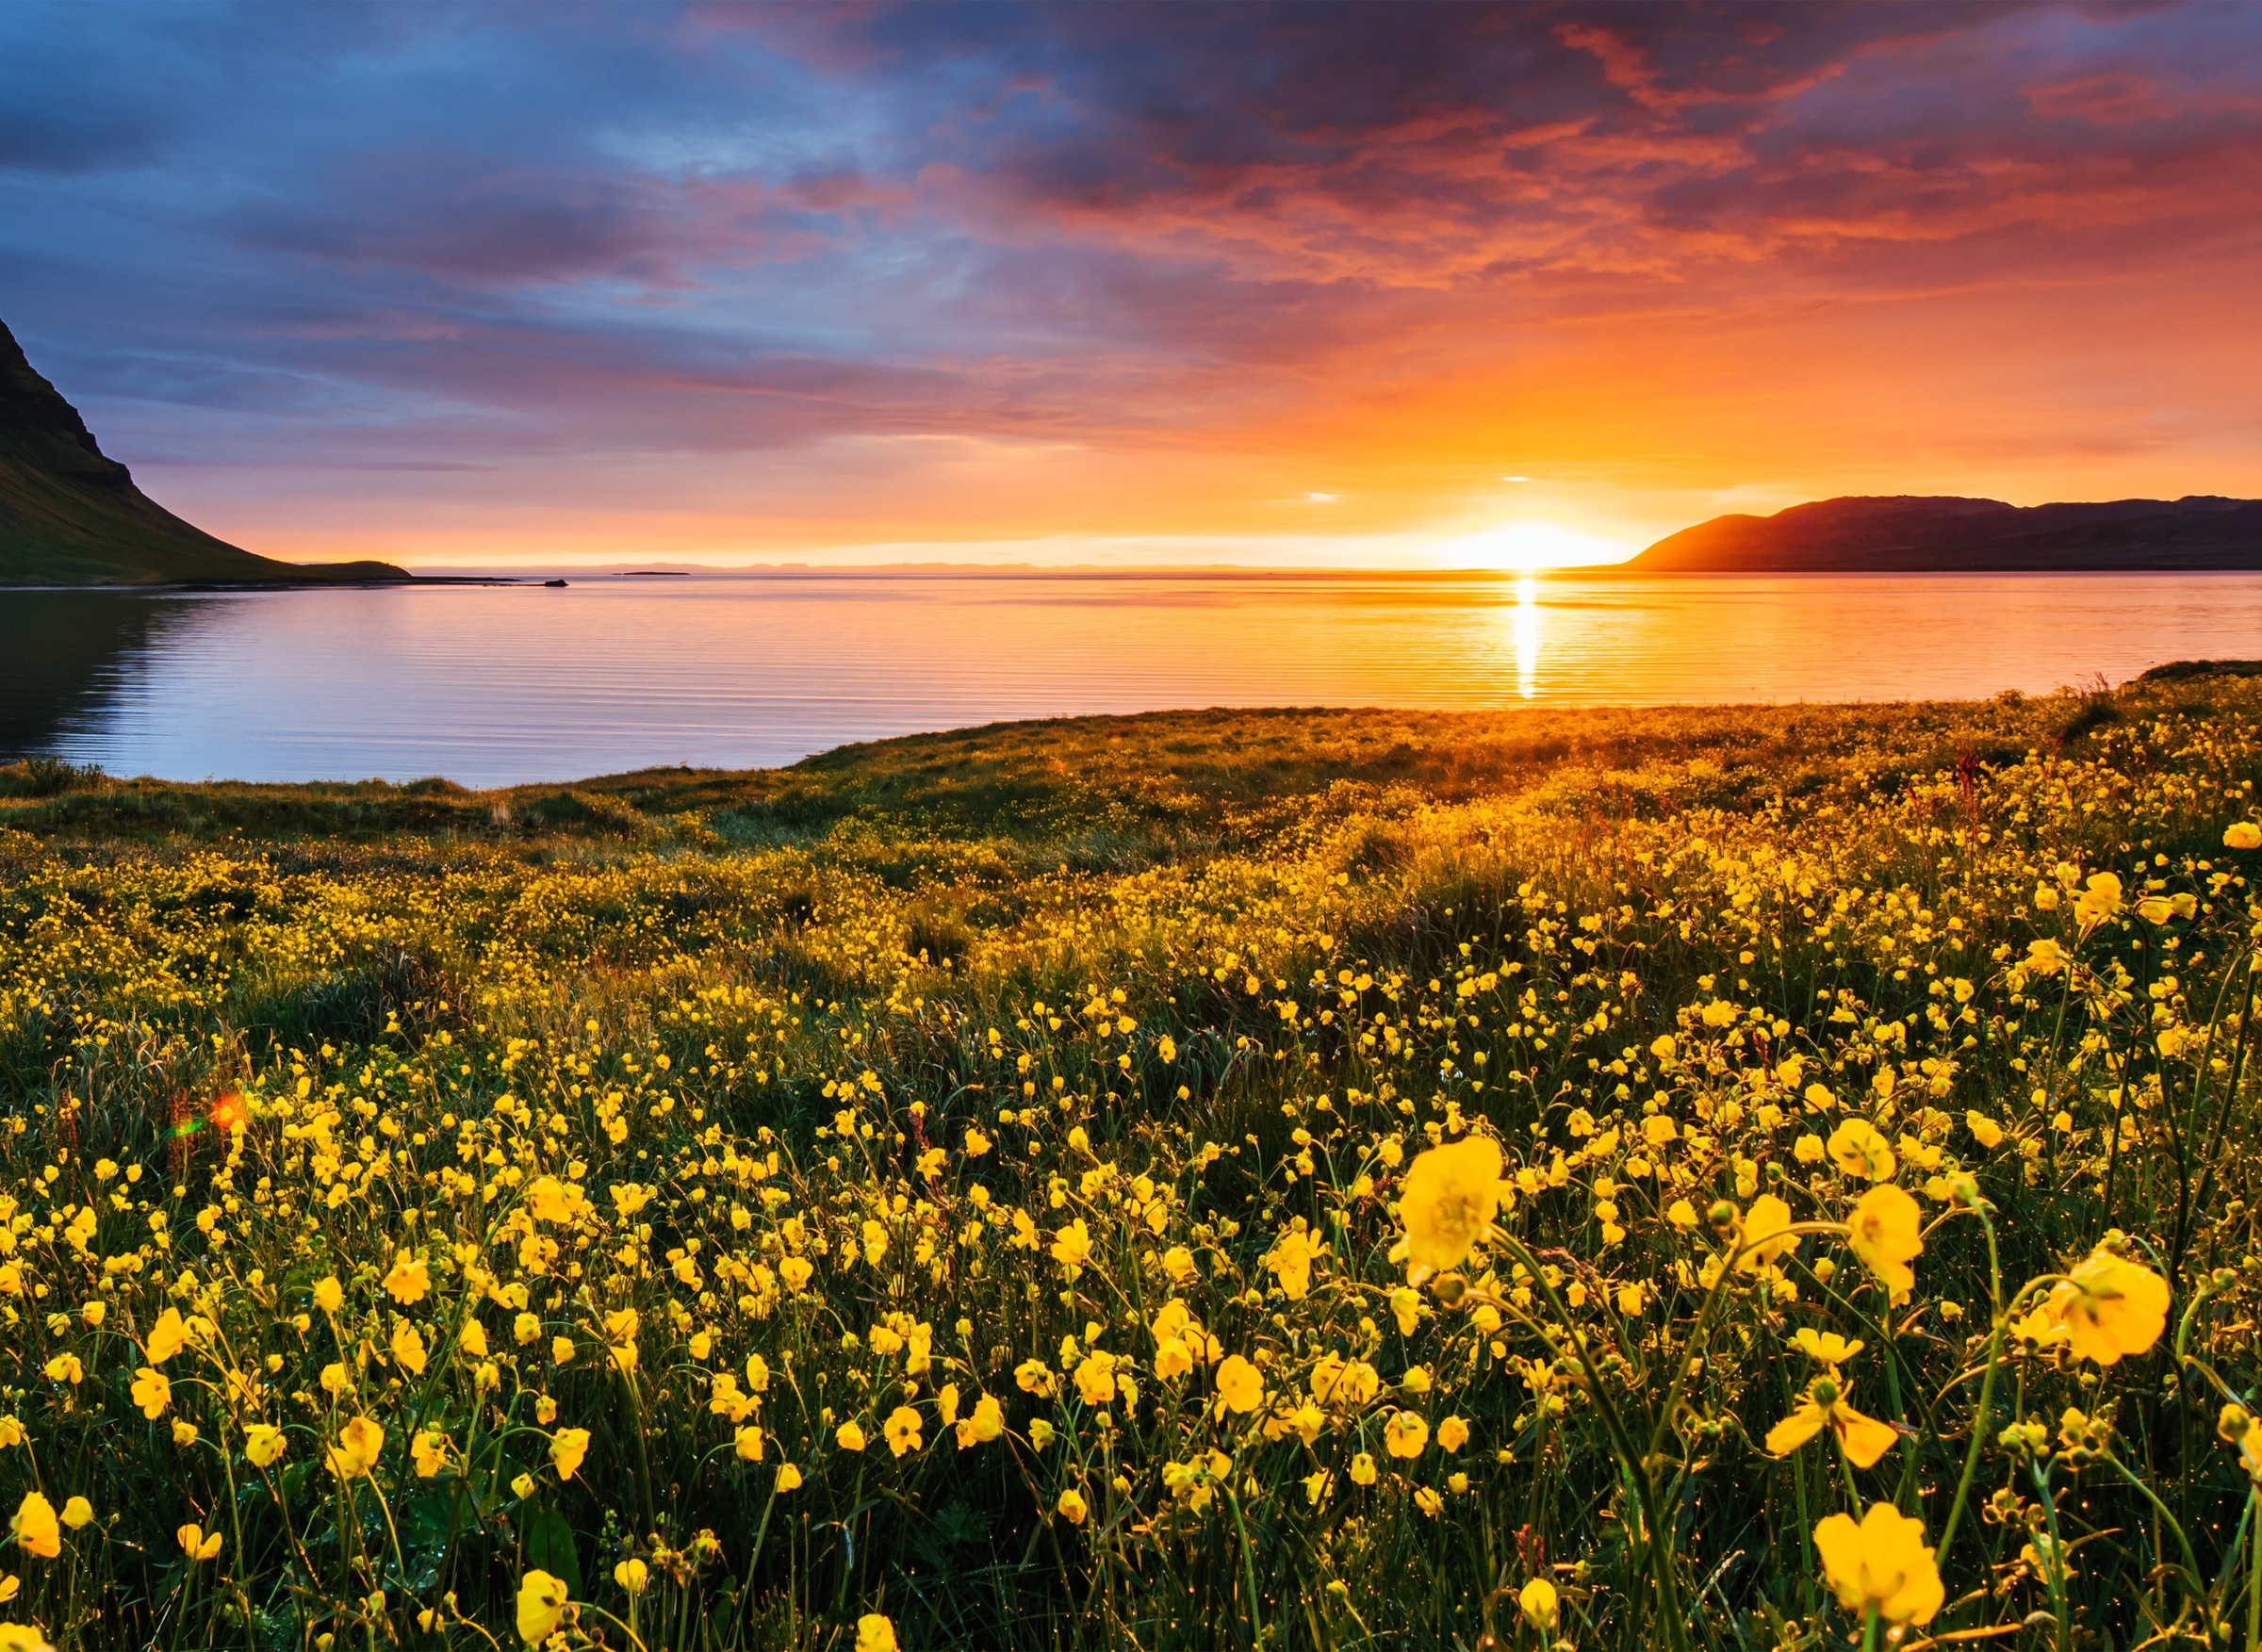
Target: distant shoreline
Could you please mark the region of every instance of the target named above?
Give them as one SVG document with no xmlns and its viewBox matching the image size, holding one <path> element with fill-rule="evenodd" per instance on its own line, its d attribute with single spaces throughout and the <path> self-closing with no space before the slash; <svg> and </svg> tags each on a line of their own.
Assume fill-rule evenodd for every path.
<svg viewBox="0 0 2262 1652">
<path fill-rule="evenodd" d="M 608 568 L 541 568 L 508 574 L 416 574 L 402 580 L 190 581 L 0 585 L 0 594 L 90 593 L 162 595 L 244 594 L 455 588 L 543 588 L 552 581 L 596 587 L 622 578 L 665 578 L 734 582 L 878 581 L 1102 582 L 1115 581 L 1407 582 L 1433 583 L 1600 580 L 1647 582 L 1908 579 L 2201 577 L 2255 577 L 2262 567 L 2205 566 L 1893 568 L 1665 570 L 1607 564 L 1540 568 L 1300 568 L 1147 565 L 1129 567 L 950 564 L 905 564 L 830 568 L 814 566 L 742 566 L 627 571 Z"/>
</svg>

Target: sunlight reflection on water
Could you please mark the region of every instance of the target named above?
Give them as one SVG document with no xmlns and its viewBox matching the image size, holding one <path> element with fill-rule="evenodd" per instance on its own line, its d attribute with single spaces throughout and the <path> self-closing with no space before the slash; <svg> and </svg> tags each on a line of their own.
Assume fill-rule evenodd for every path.
<svg viewBox="0 0 2262 1652">
<path fill-rule="evenodd" d="M 572 575 L 567 591 L 533 586 L 244 594 L 0 593 L 0 756 L 44 750 L 125 774 L 279 779 L 443 775 L 475 786 L 576 777 L 653 764 L 765 766 L 861 739 L 1024 717 L 1209 706 L 1301 705 L 1480 708 L 1953 697 L 2048 690 L 2100 673 L 2117 681 L 2167 659 L 2262 654 L 2262 576 L 1888 576 L 1729 579 L 1082 576 L 961 577 L 717 576 L 651 581 Z"/>
</svg>

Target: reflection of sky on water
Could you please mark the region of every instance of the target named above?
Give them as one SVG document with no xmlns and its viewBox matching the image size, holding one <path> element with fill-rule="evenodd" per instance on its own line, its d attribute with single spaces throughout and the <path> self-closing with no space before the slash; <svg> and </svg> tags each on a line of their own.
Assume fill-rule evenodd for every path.
<svg viewBox="0 0 2262 1652">
<path fill-rule="evenodd" d="M 443 775 L 475 785 L 566 778 L 659 764 L 767 766 L 855 740 L 1026 717 L 1208 706 L 1303 705 L 1483 708 L 1976 696 L 2133 674 L 2168 659 L 2251 655 L 2262 627 L 2262 576 L 1895 576 L 1769 579 L 1188 577 L 850 578 L 813 576 L 631 581 L 580 577 L 564 592 L 535 586 L 181 596 L 16 592 L 0 595 L 0 753 L 43 749 L 124 774 L 272 779 Z"/>
</svg>

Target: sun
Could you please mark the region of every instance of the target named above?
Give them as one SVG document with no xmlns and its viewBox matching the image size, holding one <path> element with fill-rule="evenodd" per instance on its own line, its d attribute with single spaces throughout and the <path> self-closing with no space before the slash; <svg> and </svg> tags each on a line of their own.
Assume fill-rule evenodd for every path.
<svg viewBox="0 0 2262 1652">
<path fill-rule="evenodd" d="M 1521 518 L 1500 523 L 1448 542 L 1440 548 L 1457 565 L 1526 573 L 1545 569 L 1616 563 L 1630 554 L 1632 547 L 1604 535 L 1544 518 Z"/>
</svg>

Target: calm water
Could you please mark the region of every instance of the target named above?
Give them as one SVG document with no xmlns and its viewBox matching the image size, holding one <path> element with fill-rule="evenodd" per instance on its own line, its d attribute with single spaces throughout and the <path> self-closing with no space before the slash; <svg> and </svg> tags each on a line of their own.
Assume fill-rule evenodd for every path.
<svg viewBox="0 0 2262 1652">
<path fill-rule="evenodd" d="M 48 752 L 126 775 L 272 779 L 447 777 L 474 786 L 578 777 L 662 763 L 777 765 L 849 741 L 1042 715 L 1231 705 L 1312 705 L 1444 708 L 1897 699 L 2041 692 L 2099 673 L 2117 682 L 2168 659 L 2262 655 L 2262 574 L 1534 580 L 1124 576 L 575 578 L 570 587 L 451 588 L 195 596 L 0 592 L 0 758 Z"/>
</svg>

